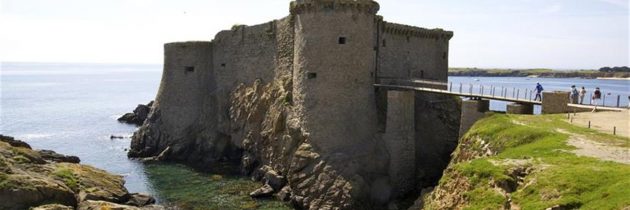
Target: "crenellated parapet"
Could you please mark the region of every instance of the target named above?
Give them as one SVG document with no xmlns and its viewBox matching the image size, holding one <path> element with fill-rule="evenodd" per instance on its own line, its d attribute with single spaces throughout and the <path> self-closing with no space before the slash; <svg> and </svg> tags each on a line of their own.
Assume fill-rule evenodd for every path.
<svg viewBox="0 0 630 210">
<path fill-rule="evenodd" d="M 400 35 L 419 37 L 424 38 L 444 39 L 449 40 L 453 37 L 453 31 L 446 31 L 442 29 L 429 29 L 400 24 L 385 22 L 383 22 L 383 32 L 391 34 Z"/>
<path fill-rule="evenodd" d="M 377 2 L 370 0 L 297 0 L 290 3 L 290 13 L 293 15 L 297 14 L 301 14 L 311 12 L 316 12 L 333 10 L 342 11 L 354 11 L 371 14 L 376 14 L 380 8 L 380 6 Z"/>
</svg>

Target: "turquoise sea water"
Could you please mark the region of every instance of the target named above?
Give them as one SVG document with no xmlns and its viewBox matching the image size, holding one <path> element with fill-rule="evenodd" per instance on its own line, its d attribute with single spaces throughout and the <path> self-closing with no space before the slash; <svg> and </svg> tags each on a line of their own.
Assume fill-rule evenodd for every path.
<svg viewBox="0 0 630 210">
<path fill-rule="evenodd" d="M 271 201 L 255 201 L 242 194 L 247 192 L 235 192 L 234 189 L 250 189 L 260 184 L 239 177 L 226 175 L 219 179 L 212 175 L 196 172 L 187 167 L 179 165 L 145 165 L 136 161 L 127 159 L 125 150 L 129 148 L 130 138 L 110 140 L 110 135 L 130 136 L 137 127 L 118 123 L 116 119 L 121 115 L 134 109 L 138 103 L 146 103 L 154 98 L 158 88 L 161 75 L 161 65 L 97 64 L 52 64 L 30 63 L 2 63 L 0 70 L 0 133 L 24 140 L 37 149 L 51 149 L 64 154 L 79 156 L 83 162 L 125 177 L 127 188 L 132 192 L 146 192 L 156 195 L 158 200 L 195 209 L 232 208 L 251 208 L 270 209 L 287 208 L 280 203 Z M 449 79 L 455 84 L 464 83 L 526 88 L 533 88 L 536 82 L 541 82 L 547 90 L 568 90 L 571 84 L 586 86 L 590 92 L 597 85 L 606 93 L 625 95 L 621 104 L 628 104 L 627 96 L 630 91 L 630 81 L 566 79 L 496 78 L 453 77 Z M 505 106 L 498 102 L 493 102 L 491 106 L 495 110 L 504 110 Z M 179 188 L 175 186 L 196 186 L 197 188 Z"/>
<path fill-rule="evenodd" d="M 116 119 L 124 113 L 132 111 L 138 103 L 146 103 L 154 98 L 158 88 L 161 75 L 161 65 L 71 64 L 2 63 L 0 71 L 0 134 L 12 136 L 24 140 L 37 149 L 51 149 L 60 153 L 79 156 L 84 164 L 89 164 L 116 174 L 123 175 L 129 192 L 145 192 L 156 196 L 159 202 L 166 205 L 178 206 L 184 209 L 288 209 L 284 203 L 270 200 L 253 200 L 247 195 L 261 184 L 235 175 L 220 175 L 197 172 L 186 166 L 175 164 L 166 164 L 146 165 L 126 157 L 126 151 L 129 147 L 130 139 L 110 139 L 110 135 L 129 136 L 136 130 L 135 126 L 118 123 Z"/>
</svg>

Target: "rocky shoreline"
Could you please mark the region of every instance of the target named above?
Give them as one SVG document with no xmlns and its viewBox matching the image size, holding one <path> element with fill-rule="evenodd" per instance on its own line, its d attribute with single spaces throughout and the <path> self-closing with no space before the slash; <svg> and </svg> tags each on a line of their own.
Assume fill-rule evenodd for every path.
<svg viewBox="0 0 630 210">
<path fill-rule="evenodd" d="M 79 163 L 80 159 L 75 156 L 67 156 L 48 150 L 33 150 L 26 142 L 7 136 L 0 135 L 0 201 L 0 209 L 13 210 L 29 209 L 29 208 L 42 210 L 49 209 L 61 210 L 70 209 L 90 210 L 94 209 L 151 210 L 166 209 L 162 206 L 154 205 L 155 199 L 148 195 L 137 193 L 129 193 L 124 186 L 124 180 L 122 176 L 111 174 L 103 170 Z"/>
<path fill-rule="evenodd" d="M 152 101 L 145 105 L 143 104 L 136 105 L 138 106 L 132 111 L 134 112 L 127 113 L 122 116 L 116 120 L 122 123 L 132 124 L 134 125 L 141 126 L 147 118 L 150 112 L 153 105 L 154 101 Z"/>
</svg>

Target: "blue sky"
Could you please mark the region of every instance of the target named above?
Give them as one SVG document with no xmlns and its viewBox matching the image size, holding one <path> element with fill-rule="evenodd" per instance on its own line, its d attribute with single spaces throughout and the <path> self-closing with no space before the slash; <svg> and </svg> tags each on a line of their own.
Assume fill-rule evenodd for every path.
<svg viewBox="0 0 630 210">
<path fill-rule="evenodd" d="M 0 61 L 11 61 L 129 63 L 162 63 L 162 44 L 166 42 L 193 40 L 210 40 L 218 31 L 229 28 L 235 23 L 252 25 L 287 16 L 289 0 L 98 0 L 0 0 Z M 456 32 L 450 47 L 450 67 L 538 68 L 582 69 L 612 66 L 630 65 L 629 16 L 627 0 L 426 0 L 381 0 L 381 14 L 389 21 L 430 28 L 442 28 Z"/>
</svg>

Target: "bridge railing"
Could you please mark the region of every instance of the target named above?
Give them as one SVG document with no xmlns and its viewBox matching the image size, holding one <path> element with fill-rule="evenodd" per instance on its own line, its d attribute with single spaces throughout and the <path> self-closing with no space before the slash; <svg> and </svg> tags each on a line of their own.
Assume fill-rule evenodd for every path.
<svg viewBox="0 0 630 210">
<path fill-rule="evenodd" d="M 535 101 L 536 93 L 534 89 L 490 85 L 478 84 L 469 84 L 448 82 L 448 91 L 457 93 L 473 95 L 480 94 L 478 95 L 490 96 L 493 98 L 500 98 L 522 100 Z M 615 94 L 608 92 L 602 92 L 602 98 L 598 100 L 592 100 L 592 93 L 586 95 L 582 101 L 578 98 L 578 104 L 587 105 L 594 105 L 607 107 L 630 108 L 629 100 L 630 101 L 629 95 Z"/>
<path fill-rule="evenodd" d="M 452 95 L 457 95 L 465 97 L 476 97 L 485 98 L 493 100 L 498 100 L 539 104 L 542 99 L 537 101 L 536 98 L 536 93 L 534 89 L 491 85 L 477 84 L 471 84 L 447 82 L 433 80 L 413 79 L 387 78 L 379 78 L 379 85 L 384 85 L 415 88 L 421 91 L 423 91 L 417 88 L 430 89 L 434 89 L 436 93 L 448 93 Z M 620 94 L 614 95 L 610 93 L 602 93 L 602 99 L 594 101 L 590 100 L 592 95 L 584 96 L 583 103 L 579 103 L 577 104 L 590 105 L 594 105 L 608 107 L 629 107 L 628 101 L 622 100 L 629 96 Z"/>
</svg>

